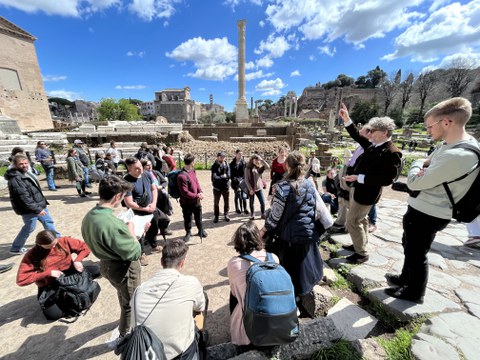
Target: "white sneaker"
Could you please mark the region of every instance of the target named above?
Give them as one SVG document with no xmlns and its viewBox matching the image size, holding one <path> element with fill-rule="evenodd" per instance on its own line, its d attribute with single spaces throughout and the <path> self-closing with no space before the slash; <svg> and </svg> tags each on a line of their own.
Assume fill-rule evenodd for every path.
<svg viewBox="0 0 480 360">
<path fill-rule="evenodd" d="M 117 347 L 118 343 L 121 338 L 120 336 L 119 327 L 118 327 L 116 328 L 115 328 L 111 335 L 110 339 L 106 341 L 105 342 L 109 348 L 114 349 Z"/>
<path fill-rule="evenodd" d="M 10 250 L 9 253 L 13 255 L 21 255 L 25 254 L 28 250 L 24 247 L 23 246 L 20 250 L 14 251 Z"/>
</svg>

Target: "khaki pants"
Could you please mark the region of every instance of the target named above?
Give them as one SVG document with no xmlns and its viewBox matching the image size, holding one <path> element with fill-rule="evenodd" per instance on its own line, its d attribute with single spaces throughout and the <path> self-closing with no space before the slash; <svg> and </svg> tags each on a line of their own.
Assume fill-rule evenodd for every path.
<svg viewBox="0 0 480 360">
<path fill-rule="evenodd" d="M 129 331 L 131 323 L 131 313 L 130 300 L 135 290 L 141 283 L 141 267 L 138 260 L 134 261 L 108 260 L 101 260 L 100 263 L 101 274 L 114 286 L 117 291 L 117 294 L 121 310 L 119 325 L 119 331 L 122 336 L 126 334 Z"/>
<path fill-rule="evenodd" d="M 350 192 L 349 209 L 347 216 L 346 226 L 349 233 L 351 237 L 356 253 L 363 256 L 367 255 L 367 251 L 366 249 L 368 242 L 368 225 L 369 225 L 367 216 L 370 210 L 371 205 L 363 205 L 358 203 L 354 200 L 354 196 L 355 188 L 352 188 Z"/>
<path fill-rule="evenodd" d="M 345 199 L 341 197 L 338 197 L 338 206 L 339 206 L 337 218 L 335 221 L 335 224 L 341 226 L 345 226 L 346 224 L 348 210 L 349 206 L 349 202 L 348 199 Z"/>
</svg>

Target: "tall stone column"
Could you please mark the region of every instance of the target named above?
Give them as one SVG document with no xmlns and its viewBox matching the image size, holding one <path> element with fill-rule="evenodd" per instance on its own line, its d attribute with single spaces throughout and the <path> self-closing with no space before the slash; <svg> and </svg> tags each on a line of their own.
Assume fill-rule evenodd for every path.
<svg viewBox="0 0 480 360">
<path fill-rule="evenodd" d="M 246 24 L 246 20 L 240 20 L 237 22 L 238 36 L 238 98 L 236 102 L 235 112 L 236 116 L 236 123 L 249 122 L 248 105 L 246 100 L 245 91 L 245 40 Z"/>
<path fill-rule="evenodd" d="M 294 101 L 294 118 L 297 118 L 297 106 L 298 106 L 297 102 L 297 98 L 295 96 Z"/>
</svg>

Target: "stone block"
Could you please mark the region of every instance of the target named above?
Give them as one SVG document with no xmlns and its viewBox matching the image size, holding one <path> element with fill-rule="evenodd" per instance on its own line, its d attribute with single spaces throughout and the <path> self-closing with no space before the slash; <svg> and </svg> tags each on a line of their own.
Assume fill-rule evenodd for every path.
<svg viewBox="0 0 480 360">
<path fill-rule="evenodd" d="M 331 305 L 331 299 L 333 295 L 330 291 L 322 287 L 323 286 L 316 285 L 310 293 L 305 295 L 301 297 L 302 305 L 309 315 L 310 317 L 314 317 L 325 316 L 327 312 Z"/>
<path fill-rule="evenodd" d="M 402 321 L 409 321 L 415 318 L 447 311 L 460 310 L 460 305 L 452 301 L 432 290 L 427 289 L 424 304 L 418 304 L 408 301 L 390 297 L 384 292 L 384 288 L 376 288 L 368 291 L 368 297 L 373 301 L 381 302 L 385 309 Z"/>
<path fill-rule="evenodd" d="M 343 298 L 333 307 L 328 312 L 327 318 L 331 319 L 339 331 L 343 334 L 342 338 L 352 341 L 366 338 L 368 335 L 377 324 L 378 320 L 372 316 L 367 312 L 347 299 Z"/>
<path fill-rule="evenodd" d="M 454 347 L 447 343 L 433 336 L 424 334 L 418 334 L 412 339 L 411 350 L 413 357 L 417 360 L 429 360 L 433 359 L 440 360 L 461 360 L 457 352 Z"/>
<path fill-rule="evenodd" d="M 384 268 L 379 268 L 367 265 L 361 265 L 353 268 L 347 276 L 348 280 L 352 282 L 360 291 L 366 289 L 371 288 L 375 288 L 386 285 L 385 273 L 386 273 Z"/>
<path fill-rule="evenodd" d="M 455 348 L 461 350 L 466 360 L 476 360 L 479 356 L 478 351 L 480 340 L 480 319 L 463 312 L 453 312 L 440 314 L 427 320 L 418 332 L 429 335 L 442 339 Z"/>
<path fill-rule="evenodd" d="M 387 360 L 387 355 L 385 351 L 382 346 L 378 344 L 376 340 L 372 338 L 366 339 L 358 339 L 352 342 L 352 345 L 357 352 L 362 356 L 362 359 L 375 360 Z"/>
</svg>

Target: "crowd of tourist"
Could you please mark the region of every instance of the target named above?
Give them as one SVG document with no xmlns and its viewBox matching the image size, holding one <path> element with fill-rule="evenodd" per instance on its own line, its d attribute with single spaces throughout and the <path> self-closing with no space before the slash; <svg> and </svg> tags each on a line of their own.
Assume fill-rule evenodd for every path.
<svg viewBox="0 0 480 360">
<path fill-rule="evenodd" d="M 83 241 L 59 235 L 47 207 L 48 203 L 26 154 L 20 151 L 12 155 L 12 165 L 6 173 L 13 210 L 22 217 L 24 224 L 9 250 L 12 255 L 24 255 L 18 270 L 17 284 L 21 286 L 36 283 L 39 297 L 60 277 L 77 272 L 89 271 L 94 278 L 100 274 L 116 289 L 121 313 L 119 323 L 120 343 L 134 325 L 145 324 L 162 340 L 167 359 L 190 359 L 203 356 L 207 337 L 193 320 L 192 313 L 206 314 L 208 299 L 198 278 L 181 274 L 187 262 L 188 244 L 192 236 L 192 216 L 201 239 L 207 238 L 202 212 L 202 201 L 208 196 L 202 189 L 195 170 L 195 156 L 189 152 L 183 159 L 184 166 L 178 169 L 170 147 L 150 147 L 144 142 L 135 156 L 122 159 L 114 141 L 108 150 L 97 154 L 94 168 L 101 173 L 98 189 L 99 203 L 83 217 L 81 229 Z M 376 208 L 384 187 L 393 183 L 401 172 L 402 154 L 390 139 L 396 124 L 389 117 L 373 118 L 359 130 L 351 120 L 346 106 L 342 104 L 339 114 L 349 134 L 359 145 L 343 167 L 335 160 L 324 170 L 313 151 L 308 159 L 300 152 L 281 147 L 271 165 L 256 152 L 245 161 L 239 148 L 229 164 L 225 152 L 220 150 L 210 170 L 213 196 L 213 224 L 230 221 L 230 189 L 232 189 L 236 216 L 249 218 L 238 227 L 231 240 L 238 255 L 248 255 L 265 262 L 273 252 L 273 261 L 282 265 L 291 278 L 300 315 L 305 314 L 303 299 L 323 277 L 323 264 L 317 244 L 324 231 L 349 233 L 353 244 L 344 247 L 353 253 L 345 258 L 348 263 L 359 264 L 369 261 L 368 236 L 375 230 Z M 418 303 L 423 303 L 428 277 L 427 255 L 437 232 L 444 229 L 452 217 L 449 201 L 439 184 L 456 178 L 474 168 L 478 160 L 475 154 L 454 146 L 462 142 L 478 147 L 477 141 L 465 132 L 465 125 L 471 116 L 471 104 L 464 98 L 455 98 L 439 103 L 425 114 L 425 125 L 433 140 L 443 142 L 428 158 L 414 162 L 409 171 L 407 185 L 420 193 L 408 198 L 408 208 L 403 220 L 404 265 L 400 274 L 386 274 L 387 280 L 394 286 L 385 290 L 389 296 Z M 246 274 L 251 262 L 234 255 L 227 264 L 230 287 L 230 335 L 233 343 L 242 347 L 251 344 L 242 320 L 247 284 Z M 76 140 L 67 155 L 68 177 L 82 198 L 88 195 L 90 164 L 81 140 Z M 175 181 L 186 234 L 181 239 L 168 239 L 170 217 L 174 210 L 169 195 L 170 181 Z M 40 140 L 35 156 L 45 170 L 49 190 L 54 191 L 58 188 L 53 179 L 53 155 Z M 142 265 L 148 265 L 146 253 L 161 253 L 161 270 L 142 284 L 140 278 Z M 471 176 L 452 183 L 451 189 L 455 200 L 461 199 L 476 177 Z M 466 245 L 475 246 L 480 242 L 478 217 L 469 227 L 469 239 Z M 35 230 L 37 219 L 45 229 L 37 234 L 34 247 L 28 250 L 24 247 L 29 235 Z M 62 315 L 61 310 L 53 306 L 42 310 L 48 319 L 59 319 Z M 82 261 L 91 252 L 100 260 L 99 267 L 82 265 Z M 135 216 L 124 221 L 114 214 L 123 205 Z M 255 199 L 258 199 L 263 226 L 259 229 L 255 223 Z M 122 162 L 128 171 L 124 177 L 114 175 Z M 271 182 L 266 199 L 267 182 L 262 175 L 270 169 Z M 325 171 L 325 179 L 318 185 L 321 169 Z M 163 246 L 156 240 L 159 234 L 166 240 Z M 1 265 L 0 272 L 9 270 L 9 265 Z M 147 220 L 136 223 L 136 217 Z M 162 326 L 171 322 L 176 326 Z"/>
</svg>

